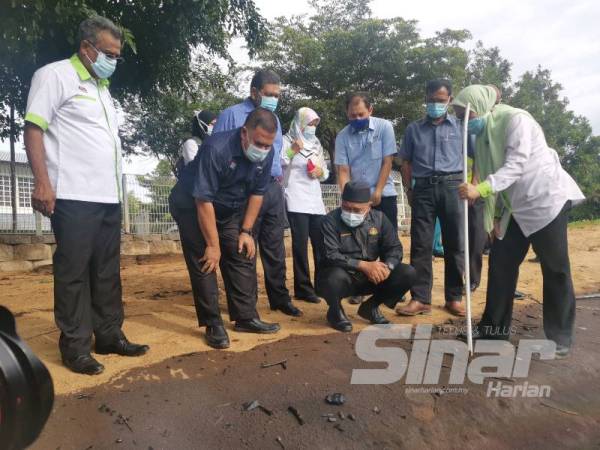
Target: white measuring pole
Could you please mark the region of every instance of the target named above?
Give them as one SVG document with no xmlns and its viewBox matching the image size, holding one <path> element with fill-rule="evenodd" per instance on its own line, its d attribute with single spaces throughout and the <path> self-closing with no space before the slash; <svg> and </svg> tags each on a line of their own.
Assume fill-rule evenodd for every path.
<svg viewBox="0 0 600 450">
<path fill-rule="evenodd" d="M 464 198 L 464 258 L 466 305 L 467 333 L 467 342 L 470 355 L 473 355 L 473 347 L 471 317 L 471 305 L 470 272 L 469 247 L 469 241 L 468 200 Z M 468 123 L 470 112 L 470 103 L 467 103 L 463 123 L 463 160 L 464 164 L 463 175 L 463 182 L 468 184 L 468 141 L 469 137 L 468 132 Z"/>
</svg>

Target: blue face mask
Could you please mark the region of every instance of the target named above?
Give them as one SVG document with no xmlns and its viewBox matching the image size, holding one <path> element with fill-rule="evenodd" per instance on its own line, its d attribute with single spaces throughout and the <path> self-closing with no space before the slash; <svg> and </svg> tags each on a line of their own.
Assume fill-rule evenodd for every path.
<svg viewBox="0 0 600 450">
<path fill-rule="evenodd" d="M 261 162 L 269 155 L 270 150 L 264 150 L 251 143 L 246 151 L 246 156 L 250 161 L 254 163 Z"/>
<path fill-rule="evenodd" d="M 97 53 L 97 57 L 95 62 L 92 62 L 88 56 L 88 60 L 90 61 L 91 67 L 97 77 L 101 79 L 105 79 L 110 77 L 114 73 L 117 64 L 117 60 L 112 58 L 108 58 L 107 55 L 102 52 L 92 45 L 92 46 Z"/>
<path fill-rule="evenodd" d="M 369 117 L 362 119 L 356 119 L 350 120 L 349 124 L 357 131 L 363 130 L 368 127 L 369 123 Z"/>
<path fill-rule="evenodd" d="M 354 213 L 347 211 L 342 209 L 341 216 L 342 221 L 350 228 L 355 228 L 361 225 L 365 221 L 366 214 Z"/>
<path fill-rule="evenodd" d="M 427 113 L 428 116 L 433 119 L 437 119 L 445 115 L 447 111 L 448 107 L 448 103 L 427 103 L 426 109 Z"/>
<path fill-rule="evenodd" d="M 261 96 L 261 100 L 260 107 L 267 109 L 273 112 L 277 109 L 278 102 L 278 98 L 276 97 Z"/>
<path fill-rule="evenodd" d="M 483 131 L 485 127 L 486 121 L 484 117 L 475 117 L 477 118 L 470 119 L 468 122 L 468 133 L 470 134 L 479 135 Z"/>
</svg>

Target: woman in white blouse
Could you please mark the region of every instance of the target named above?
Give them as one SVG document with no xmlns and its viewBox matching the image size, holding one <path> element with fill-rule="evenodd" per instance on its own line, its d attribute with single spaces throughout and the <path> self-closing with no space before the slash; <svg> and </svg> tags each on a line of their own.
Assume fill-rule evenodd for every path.
<svg viewBox="0 0 600 450">
<path fill-rule="evenodd" d="M 320 300 L 314 291 L 314 286 L 311 280 L 308 258 L 308 239 L 310 238 L 313 251 L 313 259 L 315 263 L 315 269 L 320 258 L 321 246 L 319 242 L 321 218 L 326 212 L 322 197 L 320 183 L 328 178 L 329 174 L 324 157 L 324 151 L 315 133 L 320 120 L 316 112 L 309 108 L 303 107 L 297 111 L 287 134 L 283 137 L 282 164 L 284 171 L 284 183 L 286 204 L 292 239 L 294 282 L 295 298 L 318 304 Z"/>
<path fill-rule="evenodd" d="M 468 120 L 469 134 L 476 134 L 475 171 L 482 182 L 476 184 L 462 184 L 459 189 L 460 197 L 474 201 L 481 197 L 485 202 L 484 222 L 488 232 L 494 232 L 495 238 L 490 255 L 486 307 L 482 318 L 475 330 L 475 337 L 508 339 L 510 334 L 513 299 L 520 267 L 531 244 L 540 260 L 543 277 L 543 323 L 546 337 L 556 343 L 556 358 L 566 357 L 570 352 L 575 314 L 575 299 L 569 260 L 567 236 L 568 213 L 571 207 L 585 198 L 575 182 L 562 168 L 556 151 L 548 147 L 542 128 L 527 111 L 496 103 L 497 93 L 493 86 L 473 85 L 462 90 L 453 102 L 457 117 Z M 467 102 L 472 107 L 469 118 L 464 118 Z"/>
</svg>

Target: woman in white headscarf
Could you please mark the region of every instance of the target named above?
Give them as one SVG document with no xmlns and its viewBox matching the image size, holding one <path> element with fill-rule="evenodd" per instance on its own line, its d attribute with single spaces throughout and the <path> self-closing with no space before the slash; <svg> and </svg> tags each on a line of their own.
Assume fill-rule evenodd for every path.
<svg viewBox="0 0 600 450">
<path fill-rule="evenodd" d="M 310 237 L 316 269 L 320 256 L 321 246 L 319 242 L 321 218 L 326 212 L 322 197 L 320 183 L 326 180 L 329 176 L 329 172 L 326 166 L 323 149 L 315 133 L 320 120 L 316 112 L 309 108 L 303 107 L 297 111 L 288 132 L 283 138 L 282 165 L 285 172 L 284 177 L 285 196 L 289 222 L 292 235 L 294 282 L 295 298 L 318 304 L 320 300 L 314 291 L 314 286 L 311 280 L 308 259 L 308 240 Z"/>
</svg>

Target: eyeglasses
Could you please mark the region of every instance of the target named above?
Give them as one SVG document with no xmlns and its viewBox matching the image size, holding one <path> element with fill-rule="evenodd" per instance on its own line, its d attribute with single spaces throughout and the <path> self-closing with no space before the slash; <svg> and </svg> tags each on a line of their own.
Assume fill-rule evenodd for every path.
<svg viewBox="0 0 600 450">
<path fill-rule="evenodd" d="M 109 52 L 104 51 L 97 48 L 89 41 L 85 41 L 88 42 L 96 51 L 96 52 L 104 54 L 109 60 L 116 61 L 117 64 L 122 64 L 125 60 L 123 57 L 112 54 Z"/>
</svg>

